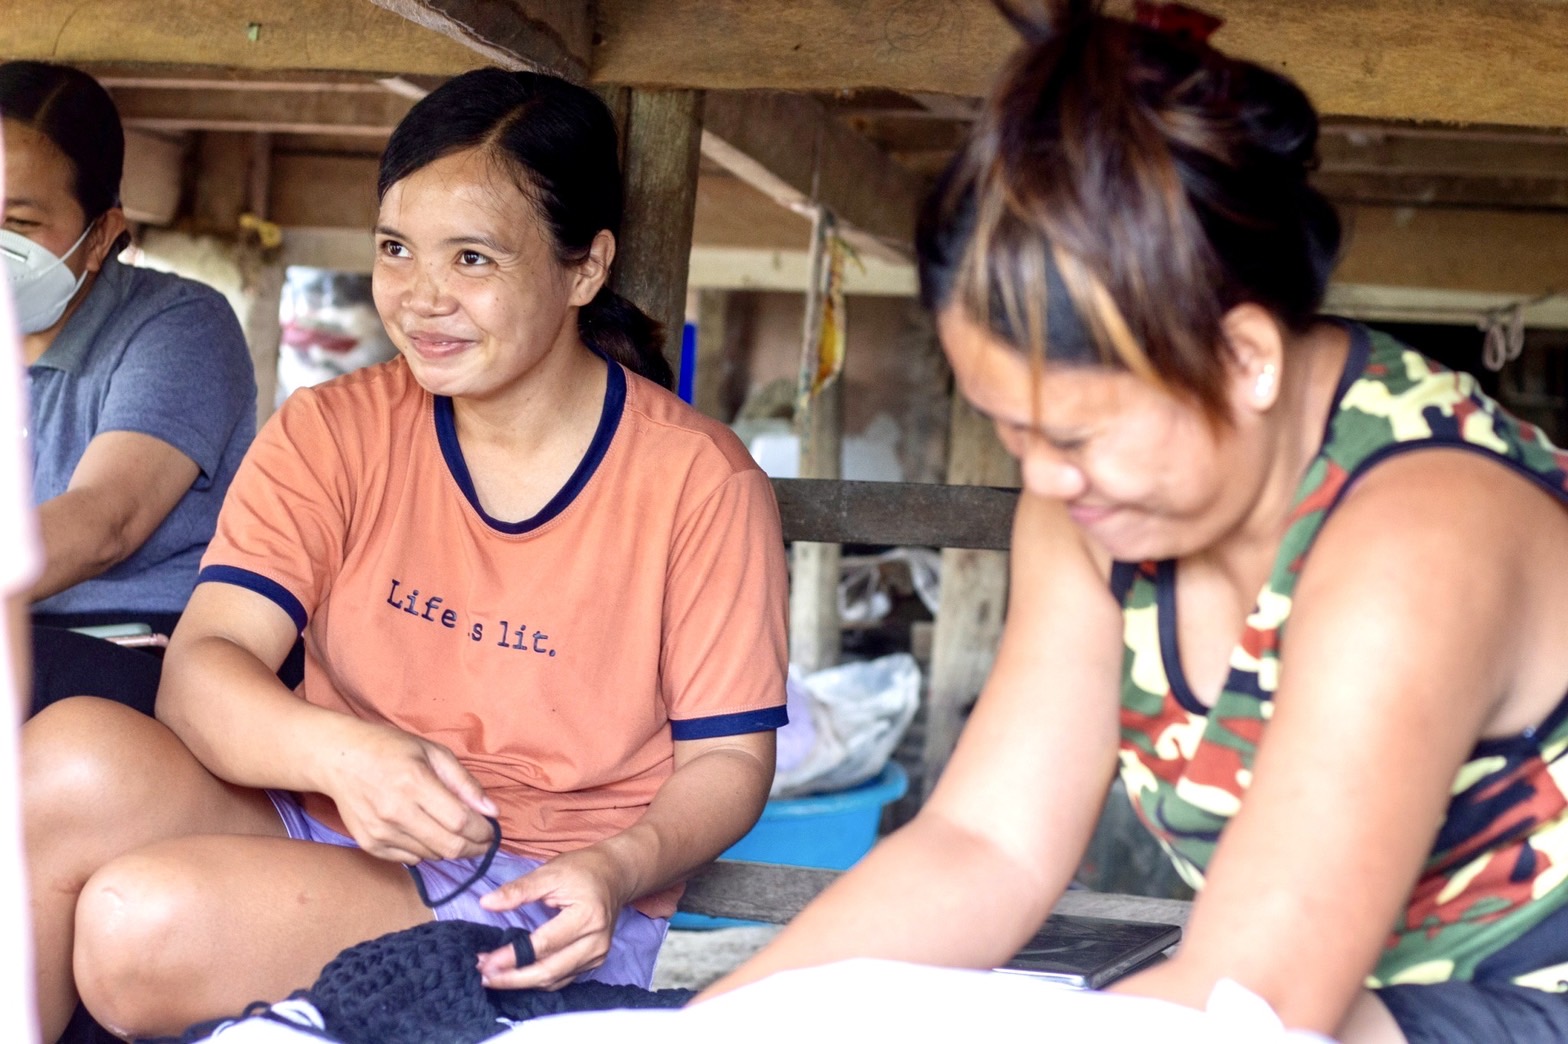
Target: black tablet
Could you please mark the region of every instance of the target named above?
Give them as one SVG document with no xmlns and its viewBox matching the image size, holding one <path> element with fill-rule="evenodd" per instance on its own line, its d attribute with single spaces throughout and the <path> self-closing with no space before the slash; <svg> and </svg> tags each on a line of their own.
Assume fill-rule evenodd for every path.
<svg viewBox="0 0 1568 1044">
<path fill-rule="evenodd" d="M 1042 927 L 1008 964 L 996 970 L 1038 976 L 1069 987 L 1081 989 L 1099 989 L 1146 964 L 1152 963 L 1181 938 L 1181 928 L 1173 924 L 1140 922 L 1070 915 L 1051 915 Z"/>
</svg>

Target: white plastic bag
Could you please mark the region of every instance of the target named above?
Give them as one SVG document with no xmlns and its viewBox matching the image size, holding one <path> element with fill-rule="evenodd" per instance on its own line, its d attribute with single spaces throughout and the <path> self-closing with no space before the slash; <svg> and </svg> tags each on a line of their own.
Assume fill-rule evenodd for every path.
<svg viewBox="0 0 1568 1044">
<path fill-rule="evenodd" d="M 874 778 L 881 772 L 909 725 L 918 705 L 921 682 L 920 667 L 909 653 L 898 653 L 872 660 L 845 664 L 801 676 L 792 666 L 790 680 L 806 689 L 814 740 L 806 754 L 792 765 L 780 763 L 769 796 L 776 798 L 844 790 Z"/>
<path fill-rule="evenodd" d="M 897 547 L 877 555 L 846 557 L 841 562 L 841 576 L 837 591 L 838 608 L 841 620 L 846 623 L 876 623 L 886 618 L 893 607 L 895 588 L 907 593 L 911 588 L 931 614 L 936 615 L 940 602 L 941 556 L 933 549 L 922 547 Z M 900 565 L 908 571 L 908 585 L 900 578 L 890 584 L 890 571 L 897 570 Z"/>
</svg>

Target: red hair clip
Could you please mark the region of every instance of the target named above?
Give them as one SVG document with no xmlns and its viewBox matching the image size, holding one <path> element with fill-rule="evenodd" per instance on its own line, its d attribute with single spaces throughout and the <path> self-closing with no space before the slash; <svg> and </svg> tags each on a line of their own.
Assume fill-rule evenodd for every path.
<svg viewBox="0 0 1568 1044">
<path fill-rule="evenodd" d="M 1134 18 L 1135 23 L 1159 32 L 1200 44 L 1206 43 L 1211 35 L 1224 24 L 1224 19 L 1180 3 L 1136 0 Z"/>
</svg>

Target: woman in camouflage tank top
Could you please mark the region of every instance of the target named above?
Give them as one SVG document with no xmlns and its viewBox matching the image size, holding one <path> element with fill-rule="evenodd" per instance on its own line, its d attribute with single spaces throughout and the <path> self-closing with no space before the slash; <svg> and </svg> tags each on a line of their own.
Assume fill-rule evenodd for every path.
<svg viewBox="0 0 1568 1044">
<path fill-rule="evenodd" d="M 1034 930 L 1073 876 L 1113 773 L 1119 770 L 1138 814 L 1199 894 L 1176 956 L 1115 988 L 1201 1007 L 1217 981 L 1230 977 L 1268 1000 L 1288 1025 L 1359 1041 L 1568 1040 L 1568 702 L 1568 528 L 1563 454 L 1475 387 L 1385 336 L 1318 314 L 1341 236 L 1334 210 L 1310 185 L 1318 123 L 1308 98 L 1283 76 L 1223 55 L 1161 13 L 1139 25 L 1100 16 L 1089 3 L 1060 2 L 1047 22 L 1012 16 L 1026 38 L 922 217 L 921 283 L 961 390 L 1020 461 L 1024 490 L 1014 528 L 1011 599 L 999 658 L 946 772 L 923 811 L 827 893 L 722 990 L 779 969 L 860 954 L 983 968 L 1003 963 Z"/>
</svg>

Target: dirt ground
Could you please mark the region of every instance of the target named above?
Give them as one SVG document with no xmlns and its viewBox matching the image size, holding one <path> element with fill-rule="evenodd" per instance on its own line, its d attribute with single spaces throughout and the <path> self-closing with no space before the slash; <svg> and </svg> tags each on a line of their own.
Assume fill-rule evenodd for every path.
<svg viewBox="0 0 1568 1044">
<path fill-rule="evenodd" d="M 779 930 L 778 926 L 720 928 L 709 930 L 689 930 L 673 929 L 669 932 L 655 968 L 653 983 L 654 988 L 702 988 L 737 966 L 768 942 Z"/>
</svg>

